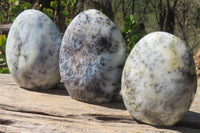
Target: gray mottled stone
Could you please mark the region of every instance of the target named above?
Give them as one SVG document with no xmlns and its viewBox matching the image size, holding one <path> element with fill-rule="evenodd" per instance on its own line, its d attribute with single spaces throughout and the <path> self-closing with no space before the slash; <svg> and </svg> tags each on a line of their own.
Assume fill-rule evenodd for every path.
<svg viewBox="0 0 200 133">
<path fill-rule="evenodd" d="M 64 35 L 61 46 L 60 57 L 59 61 L 61 77 L 69 93 L 72 98 L 78 100 L 93 103 L 97 103 L 108 102 L 120 91 L 122 69 L 126 58 L 126 50 L 123 38 L 120 31 L 116 26 L 110 19 L 100 12 L 94 9 L 90 9 L 83 12 L 76 16 L 68 27 Z"/>
<path fill-rule="evenodd" d="M 59 53 L 61 41 L 61 35 L 55 24 L 50 20 L 50 18 L 41 12 L 36 10 L 31 9 L 23 12 L 16 18 L 11 27 L 8 37 L 6 47 L 6 58 L 9 69 L 14 78 L 19 85 L 24 88 L 31 89 L 47 89 L 52 87 L 58 83 L 60 79 L 59 68 Z"/>
<path fill-rule="evenodd" d="M 154 125 L 162 125 L 169 126 L 173 125 L 179 121 L 182 117 L 189 109 L 196 91 L 197 86 L 197 82 L 195 70 L 195 65 L 192 57 L 186 46 L 180 39 L 175 36 L 168 33 L 162 32 L 154 32 L 147 35 L 138 42 L 128 57 L 124 67 L 122 78 L 122 93 L 124 102 L 128 110 L 133 117 L 142 122 Z"/>
</svg>

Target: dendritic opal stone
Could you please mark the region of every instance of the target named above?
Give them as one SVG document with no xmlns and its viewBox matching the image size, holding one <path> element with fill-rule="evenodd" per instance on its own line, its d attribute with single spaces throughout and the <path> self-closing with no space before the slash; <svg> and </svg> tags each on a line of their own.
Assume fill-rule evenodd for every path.
<svg viewBox="0 0 200 133">
<path fill-rule="evenodd" d="M 17 17 L 13 23 L 9 32 L 6 47 L 6 58 L 9 69 L 12 75 L 18 84 L 20 86 L 24 88 L 31 89 L 47 89 L 52 87 L 56 85 L 60 81 L 59 66 L 59 53 L 62 37 L 60 32 L 57 28 L 55 24 L 50 20 L 50 18 L 43 13 L 39 11 L 33 9 L 29 9 L 24 11 Z"/>
<path fill-rule="evenodd" d="M 121 87 L 121 78 L 123 66 L 126 59 L 126 50 L 124 41 L 120 31 L 112 21 L 107 17 L 99 11 L 94 9 L 89 9 L 77 15 L 72 21 L 65 32 L 62 42 L 61 47 L 59 62 L 61 77 L 67 90 L 72 98 L 81 101 L 92 103 L 103 103 L 111 101 L 114 96 L 118 94 Z"/>
<path fill-rule="evenodd" d="M 129 55 L 125 64 L 122 76 L 122 94 L 125 105 L 128 110 L 133 117 L 138 120 L 148 124 L 157 125 L 169 126 L 173 125 L 178 122 L 189 109 L 193 100 L 196 90 L 197 86 L 197 82 L 195 68 L 195 64 L 191 55 L 185 44 L 177 37 L 171 34 L 164 32 L 154 32 L 147 35 L 140 40 L 133 49 Z"/>
</svg>

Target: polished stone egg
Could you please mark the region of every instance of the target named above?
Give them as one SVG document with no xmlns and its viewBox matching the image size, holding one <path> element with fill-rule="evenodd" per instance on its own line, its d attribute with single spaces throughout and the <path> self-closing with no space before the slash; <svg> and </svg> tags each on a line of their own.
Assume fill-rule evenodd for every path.
<svg viewBox="0 0 200 133">
<path fill-rule="evenodd" d="M 13 23 L 10 29 L 6 45 L 6 58 L 9 69 L 12 75 L 19 86 L 24 88 L 31 89 L 47 89 L 52 87 L 56 85 L 60 81 L 59 66 L 59 52 L 62 38 L 60 32 L 56 26 L 51 20 L 48 16 L 41 12 L 33 9 L 23 11 L 21 14 L 19 14 Z"/>
<path fill-rule="evenodd" d="M 128 110 L 133 117 L 138 120 L 148 124 L 154 125 L 158 125 L 171 126 L 177 123 L 184 115 L 189 109 L 193 100 L 197 87 L 197 81 L 195 69 L 195 64 L 192 56 L 186 45 L 177 37 L 171 34 L 164 32 L 154 32 L 147 35 L 140 40 L 132 50 L 127 59 L 124 68 L 122 76 L 122 94 L 125 105 Z"/>
<path fill-rule="evenodd" d="M 113 100 L 115 96 L 119 93 L 121 86 L 121 76 L 123 67 L 126 57 L 126 49 L 125 45 L 124 40 L 120 31 L 117 27 L 109 18 L 99 11 L 94 9 L 89 9 L 77 15 L 72 21 L 65 32 L 62 42 L 61 47 L 59 61 L 60 71 L 61 77 L 67 90 L 72 98 L 78 100 L 91 103 L 104 103 Z"/>
</svg>

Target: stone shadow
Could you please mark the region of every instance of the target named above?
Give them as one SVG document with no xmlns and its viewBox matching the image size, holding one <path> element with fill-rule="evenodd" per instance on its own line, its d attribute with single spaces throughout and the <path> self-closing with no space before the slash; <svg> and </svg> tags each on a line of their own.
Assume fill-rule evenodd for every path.
<svg viewBox="0 0 200 133">
<path fill-rule="evenodd" d="M 69 96 L 69 94 L 66 88 L 65 88 L 63 83 L 61 81 L 60 83 L 53 87 L 54 88 L 46 89 L 28 89 L 24 88 L 22 89 L 27 89 L 25 90 L 36 92 L 49 94 L 54 95 Z"/>
</svg>

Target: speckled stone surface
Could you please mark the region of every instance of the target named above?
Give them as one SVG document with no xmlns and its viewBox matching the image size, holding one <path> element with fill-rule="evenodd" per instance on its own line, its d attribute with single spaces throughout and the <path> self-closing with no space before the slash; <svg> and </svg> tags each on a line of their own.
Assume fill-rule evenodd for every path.
<svg viewBox="0 0 200 133">
<path fill-rule="evenodd" d="M 23 12 L 16 18 L 11 27 L 8 37 L 6 47 L 6 58 L 9 69 L 12 75 L 16 81 L 21 87 L 29 89 L 47 89 L 52 87 L 56 85 L 60 81 L 59 66 L 59 52 L 62 38 L 60 33 L 56 26 L 50 19 L 50 18 L 41 12 L 36 10 L 31 9 Z"/>
<path fill-rule="evenodd" d="M 196 91 L 197 86 L 197 82 L 195 70 L 195 65 L 192 57 L 186 46 L 180 39 L 175 36 L 168 33 L 162 32 L 154 32 L 147 35 L 139 41 L 129 55 L 125 64 L 122 77 L 122 94 L 125 105 L 128 110 L 133 117 L 138 120 L 148 124 L 169 126 L 173 125 L 179 121 L 182 117 L 189 109 Z"/>
<path fill-rule="evenodd" d="M 109 102 L 120 90 L 122 69 L 126 58 L 126 50 L 123 38 L 119 30 L 113 22 L 107 17 L 99 11 L 94 9 L 90 9 L 83 12 L 76 16 L 68 27 L 64 35 L 61 46 L 60 57 L 59 61 L 61 77 L 71 97 L 74 99 L 91 103 L 96 103 Z"/>
</svg>

